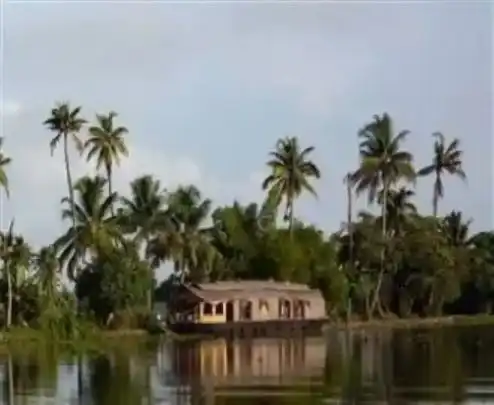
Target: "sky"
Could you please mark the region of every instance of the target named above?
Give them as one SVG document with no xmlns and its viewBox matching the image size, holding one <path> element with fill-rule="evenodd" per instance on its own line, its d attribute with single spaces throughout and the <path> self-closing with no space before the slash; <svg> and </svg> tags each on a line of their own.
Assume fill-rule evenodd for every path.
<svg viewBox="0 0 494 405">
<path fill-rule="evenodd" d="M 393 119 L 396 132 L 406 129 L 412 132 L 403 146 L 414 153 L 418 168 L 432 160 L 432 132 L 442 131 L 447 139 L 460 138 L 468 182 L 447 178 L 445 199 L 439 204 L 442 214 L 456 208 L 474 220 L 473 229 L 491 229 L 493 217 L 492 39 L 493 9 L 488 1 L 449 2 L 445 1 L 415 2 L 242 3 L 232 1 L 183 3 L 152 2 L 56 2 L 4 0 L 3 29 L 1 115 L 5 152 L 14 159 L 9 171 L 11 195 L 8 201 L 4 201 L 2 227 L 15 217 L 15 228 L 37 247 L 50 242 L 68 227 L 60 219 L 60 201 L 67 193 L 62 150 L 50 155 L 49 142 L 52 135 L 41 124 L 57 101 L 67 101 L 82 107 L 82 114 L 93 121 L 95 112 L 118 111 L 118 122 L 128 128 L 130 155 L 115 172 L 117 190 L 127 194 L 129 181 L 143 174 L 154 174 L 167 188 L 193 183 L 218 205 L 261 200 L 267 155 L 281 136 L 298 136 L 302 145 L 317 147 L 312 157 L 322 170 L 322 178 L 314 184 L 319 198 L 302 197 L 296 207 L 297 216 L 330 232 L 338 229 L 346 217 L 346 193 L 342 177 L 358 166 L 357 131 L 376 114 L 389 113 Z M 431 212 L 432 180 L 421 179 L 416 186 L 418 207 L 425 212 Z M 73 152 L 72 161 L 76 177 L 95 169 Z M 367 207 L 362 197 L 358 208 Z"/>
</svg>

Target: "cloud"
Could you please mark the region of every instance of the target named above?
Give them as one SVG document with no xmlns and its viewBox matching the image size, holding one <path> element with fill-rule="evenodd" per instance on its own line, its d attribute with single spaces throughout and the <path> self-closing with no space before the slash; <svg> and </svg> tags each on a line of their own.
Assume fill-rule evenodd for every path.
<svg viewBox="0 0 494 405">
<path fill-rule="evenodd" d="M 465 154 L 465 165 L 469 178 L 468 188 L 453 180 L 447 181 L 446 198 L 440 204 L 444 211 L 454 207 L 475 218 L 477 228 L 492 224 L 492 171 L 484 169 L 492 160 L 492 27 L 489 2 L 452 3 L 286 4 L 123 4 L 71 2 L 29 4 L 12 2 L 5 5 L 4 100 L 16 100 L 5 123 L 6 149 L 15 160 L 10 169 L 13 196 L 6 206 L 6 215 L 15 216 L 19 226 L 37 243 L 45 243 L 64 229 L 59 219 L 60 201 L 66 189 L 61 152 L 50 158 L 48 144 L 50 135 L 40 125 L 55 101 L 67 99 L 84 106 L 83 113 L 90 120 L 95 111 L 117 110 L 122 123 L 130 129 L 129 140 L 131 155 L 116 172 L 116 187 L 127 191 L 127 182 L 143 173 L 154 173 L 166 186 L 194 182 L 219 204 L 236 199 L 244 201 L 263 198 L 260 186 L 267 154 L 279 136 L 298 135 L 303 146 L 316 145 L 314 156 L 324 175 L 317 185 L 319 199 L 305 198 L 296 205 L 299 215 L 329 230 L 337 229 L 345 216 L 345 190 L 341 178 L 358 164 L 356 130 L 376 113 L 389 112 L 395 120 L 397 129 L 409 129 L 412 133 L 406 146 L 415 154 L 418 166 L 430 161 L 432 150 L 431 132 L 442 130 L 448 138 L 461 137 Z M 430 210 L 431 181 L 421 181 L 417 191 L 420 208 Z M 79 176 L 87 167 L 74 158 L 74 172 Z"/>
<path fill-rule="evenodd" d="M 14 116 L 20 113 L 22 108 L 20 103 L 12 100 L 0 100 L 0 116 L 3 120 L 4 119 L 8 117 Z"/>
<path fill-rule="evenodd" d="M 6 151 L 13 158 L 13 162 L 8 171 L 11 184 L 11 195 L 9 200 L 4 200 L 4 227 L 10 219 L 15 218 L 16 229 L 27 234 L 31 242 L 38 246 L 48 243 L 61 234 L 67 226 L 60 221 L 61 207 L 61 199 L 68 194 L 62 145 L 51 155 L 49 147 L 49 141 L 52 135 L 38 124 L 42 119 L 33 120 L 31 115 L 21 114 L 7 126 L 10 134 L 22 131 L 39 132 L 37 139 L 31 141 L 28 147 L 7 136 L 5 145 Z M 212 198 L 216 204 L 227 204 L 237 197 L 242 200 L 262 197 L 257 173 L 242 180 L 217 177 L 215 174 L 209 172 L 204 164 L 184 154 L 168 154 L 145 144 L 129 139 L 127 143 L 130 153 L 129 157 L 123 159 L 120 165 L 114 168 L 114 188 L 121 195 L 128 195 L 130 182 L 140 176 L 150 174 L 160 181 L 163 189 L 172 190 L 178 186 L 193 184 L 199 187 L 205 198 Z M 75 181 L 83 175 L 98 175 L 94 162 L 88 162 L 71 148 L 70 156 L 72 177 Z"/>
</svg>

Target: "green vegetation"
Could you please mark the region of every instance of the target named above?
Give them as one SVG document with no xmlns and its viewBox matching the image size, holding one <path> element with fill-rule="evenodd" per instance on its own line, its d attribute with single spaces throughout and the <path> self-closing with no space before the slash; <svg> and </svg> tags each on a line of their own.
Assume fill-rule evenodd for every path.
<svg viewBox="0 0 494 405">
<path fill-rule="evenodd" d="M 0 322 L 7 328 L 29 327 L 41 330 L 45 335 L 62 340 L 79 338 L 92 328 L 125 329 L 145 328 L 148 324 L 153 299 L 167 299 L 170 284 L 180 281 L 196 282 L 235 279 L 272 279 L 306 283 L 321 290 L 328 302 L 328 312 L 333 318 L 360 319 L 422 316 L 440 316 L 444 314 L 492 314 L 494 299 L 494 232 L 484 232 L 470 236 L 469 226 L 459 210 L 442 217 L 438 213 L 439 202 L 444 195 L 443 176 L 451 175 L 466 179 L 462 166 L 462 152 L 457 138 L 448 143 L 443 135 L 435 134 L 431 164 L 417 171 L 414 165 L 414 157 L 404 149 L 408 131 L 394 132 L 392 118 L 386 114 L 376 117 L 359 132 L 361 164 L 345 176 L 348 210 L 345 227 L 330 235 L 297 219 L 295 205 L 302 193 L 317 195 L 316 180 L 323 175 L 312 158 L 313 146 L 302 147 L 296 137 L 280 139 L 268 158 L 269 176 L 259 186 L 268 191 L 264 202 L 216 207 L 193 185 L 184 185 L 167 192 L 152 174 L 132 180 L 127 195 L 120 195 L 112 188 L 112 179 L 120 161 L 128 155 L 125 139 L 128 129 L 117 124 L 117 113 L 97 114 L 94 126 L 81 116 L 81 107 L 59 104 L 43 124 L 55 135 L 49 144 L 52 150 L 62 143 L 64 150 L 68 197 L 62 199 L 61 216 L 67 223 L 67 231 L 49 245 L 35 252 L 24 236 L 17 234 L 14 222 L 0 233 L 1 278 L 0 283 Z M 419 213 L 413 202 L 413 185 L 424 176 L 434 176 L 432 215 Z M 82 157 L 93 163 L 101 175 L 72 180 L 69 149 L 72 142 Z M 379 214 L 363 211 L 354 218 L 354 199 L 361 195 L 379 207 Z M 8 166 L 16 163 L 2 153 L 0 157 L 0 186 L 8 193 Z M 155 270 L 164 263 L 172 264 L 174 273 L 157 288 L 154 279 Z M 69 291 L 60 282 L 63 273 L 75 284 L 74 291 Z"/>
</svg>

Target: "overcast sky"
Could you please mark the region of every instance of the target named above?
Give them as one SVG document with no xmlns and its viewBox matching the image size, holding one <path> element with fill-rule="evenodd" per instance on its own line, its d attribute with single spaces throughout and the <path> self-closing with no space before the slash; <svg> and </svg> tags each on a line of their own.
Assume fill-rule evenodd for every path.
<svg viewBox="0 0 494 405">
<path fill-rule="evenodd" d="M 118 111 L 121 124 L 129 127 L 130 156 L 116 172 L 118 189 L 126 193 L 130 179 L 152 172 L 168 187 L 181 183 L 194 183 L 217 203 L 258 200 L 263 196 L 260 187 L 268 151 L 279 137 L 296 134 L 304 146 L 317 146 L 313 158 L 323 171 L 323 178 L 316 184 L 319 199 L 304 198 L 297 206 L 299 216 L 330 231 L 338 228 L 345 217 L 345 190 L 341 179 L 357 165 L 357 130 L 377 113 L 388 112 L 394 118 L 396 131 L 406 129 L 412 131 L 406 145 L 415 155 L 418 167 L 431 161 L 433 131 L 442 131 L 448 139 L 461 138 L 469 184 L 456 179 L 446 180 L 446 196 L 439 206 L 442 212 L 457 208 L 475 220 L 475 229 L 491 227 L 493 215 L 492 76 L 492 8 L 488 2 L 411 2 L 352 4 L 241 4 L 233 2 L 196 4 L 141 4 L 26 1 L 22 3 L 7 0 L 4 9 L 3 87 L 3 133 L 6 151 L 14 158 L 9 172 L 12 196 L 5 205 L 4 226 L 14 216 L 17 228 L 35 245 L 48 243 L 65 229 L 60 220 L 60 200 L 66 193 L 62 150 L 51 157 L 49 147 L 50 133 L 40 124 L 58 99 L 83 106 L 83 114 L 91 120 L 96 112 Z M 419 181 L 417 201 L 421 209 L 431 212 L 431 181 Z M 73 160 L 77 177 L 89 169 L 76 155 Z"/>
</svg>

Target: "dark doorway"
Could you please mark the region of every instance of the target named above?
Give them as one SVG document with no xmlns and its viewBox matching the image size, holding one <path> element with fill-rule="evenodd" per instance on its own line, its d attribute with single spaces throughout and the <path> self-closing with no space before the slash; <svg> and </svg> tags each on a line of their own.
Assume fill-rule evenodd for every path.
<svg viewBox="0 0 494 405">
<path fill-rule="evenodd" d="M 233 322 L 234 320 L 234 302 L 232 301 L 228 301 L 226 304 L 226 321 L 229 322 Z"/>
</svg>

